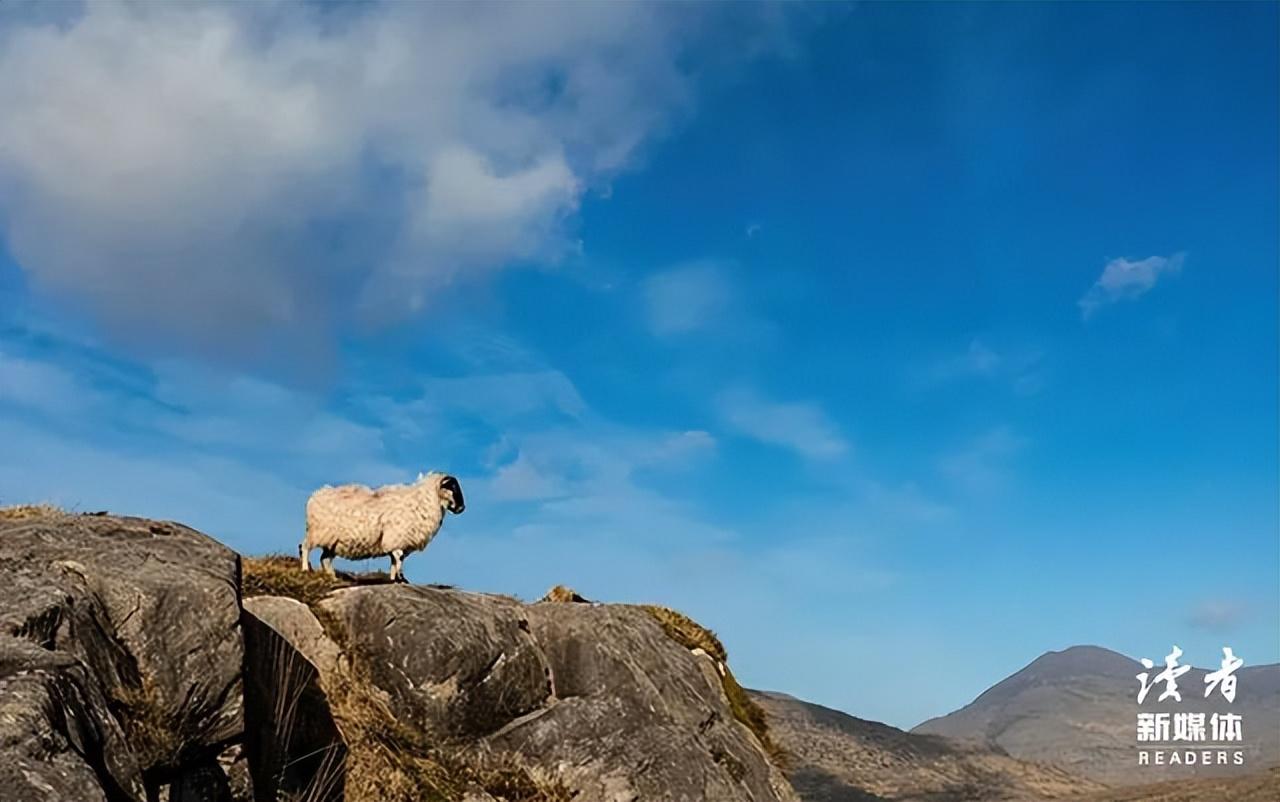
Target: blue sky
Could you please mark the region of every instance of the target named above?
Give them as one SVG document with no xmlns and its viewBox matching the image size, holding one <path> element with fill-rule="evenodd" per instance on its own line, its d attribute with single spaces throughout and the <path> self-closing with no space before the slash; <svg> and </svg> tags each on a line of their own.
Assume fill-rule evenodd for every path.
<svg viewBox="0 0 1280 802">
<path fill-rule="evenodd" d="M 1044 651 L 1086 642 L 1157 659 L 1175 642 L 1199 665 L 1215 663 L 1227 643 L 1251 665 L 1280 659 L 1280 538 L 1277 531 L 1277 5 L 1115 4 L 755 6 L 577 6 L 481 15 L 461 6 L 96 8 L 8 9 L 0 19 L 0 503 L 38 501 L 180 519 L 247 553 L 294 550 L 307 494 L 320 483 L 403 481 L 428 468 L 453 471 L 465 485 L 469 509 L 406 566 L 410 579 L 534 597 L 561 582 L 596 600 L 665 602 L 719 631 L 741 680 L 905 727 L 955 708 Z"/>
</svg>

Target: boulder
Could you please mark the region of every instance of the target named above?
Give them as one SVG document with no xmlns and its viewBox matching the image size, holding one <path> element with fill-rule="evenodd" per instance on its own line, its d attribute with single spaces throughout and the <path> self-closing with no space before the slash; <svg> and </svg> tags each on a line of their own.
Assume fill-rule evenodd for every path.
<svg viewBox="0 0 1280 802">
<path fill-rule="evenodd" d="M 551 666 L 555 700 L 540 713 L 513 723 L 488 741 L 537 764 L 564 767 L 562 782 L 586 798 L 618 802 L 643 799 L 681 800 L 794 799 L 794 793 L 751 732 L 733 716 L 713 663 L 670 639 L 647 610 L 625 605 L 537 604 L 526 607 L 532 633 Z"/>
<path fill-rule="evenodd" d="M 248 770 L 247 793 L 260 802 L 275 802 L 279 799 L 304 799 L 313 802 L 338 802 L 342 797 L 347 749 L 334 720 L 330 699 L 320 681 L 321 673 L 332 678 L 339 672 L 339 651 L 308 606 L 288 597 L 262 596 L 245 599 L 242 626 L 245 643 L 245 720 L 244 763 Z"/>
<path fill-rule="evenodd" d="M 136 797 L 139 773 L 151 789 L 183 777 L 185 771 L 207 764 L 228 743 L 240 737 L 242 721 L 239 558 L 233 551 L 196 531 L 176 524 L 104 515 L 68 515 L 54 512 L 15 520 L 0 518 L 0 639 L 15 668 L 6 681 L 22 684 L 22 706 L 52 705 L 53 727 L 95 768 L 101 786 L 117 786 L 110 798 Z M 31 664 L 28 646 L 50 655 Z M 33 711 L 16 715 L 26 721 Z"/>
<path fill-rule="evenodd" d="M 524 604 L 511 598 L 424 587 L 384 585 L 342 589 L 319 603 L 354 672 L 375 687 L 396 719 L 440 745 L 508 766 L 519 766 L 543 785 L 557 787 L 575 798 L 613 802 L 632 800 L 795 800 L 794 793 L 751 732 L 734 718 L 713 663 L 672 640 L 646 610 L 626 605 Z"/>
<path fill-rule="evenodd" d="M 50 651 L 22 639 L 0 636 L 0 786 L 2 798 L 16 802 L 79 800 L 86 802 L 127 799 L 141 802 L 145 797 L 142 772 L 126 743 L 125 734 L 111 712 L 95 678 L 79 660 L 65 653 Z"/>
<path fill-rule="evenodd" d="M 372 684 L 387 695 L 397 719 L 430 739 L 455 741 L 480 738 L 493 733 L 511 721 L 540 708 L 552 694 L 548 663 L 529 631 L 525 605 L 511 598 L 408 585 L 384 585 L 339 590 L 319 604 L 341 628 L 340 638 L 353 661 Z"/>
</svg>

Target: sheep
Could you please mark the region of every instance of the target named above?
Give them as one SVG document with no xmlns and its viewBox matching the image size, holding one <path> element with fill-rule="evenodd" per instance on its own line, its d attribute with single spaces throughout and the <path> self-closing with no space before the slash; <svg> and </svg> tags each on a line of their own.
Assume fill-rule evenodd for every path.
<svg viewBox="0 0 1280 802">
<path fill-rule="evenodd" d="M 306 508 L 306 534 L 299 548 L 302 571 L 311 571 L 310 552 L 317 548 L 322 549 L 321 566 L 328 575 L 334 576 L 332 561 L 335 555 L 351 559 L 361 559 L 386 555 L 391 558 L 391 581 L 404 582 L 403 561 L 406 554 L 424 549 L 435 536 L 443 523 L 444 510 L 460 515 L 465 508 L 462 490 L 456 478 L 445 473 L 419 474 L 417 481 L 408 485 L 388 485 L 374 489 L 361 485 L 325 486 L 310 495 Z"/>
</svg>

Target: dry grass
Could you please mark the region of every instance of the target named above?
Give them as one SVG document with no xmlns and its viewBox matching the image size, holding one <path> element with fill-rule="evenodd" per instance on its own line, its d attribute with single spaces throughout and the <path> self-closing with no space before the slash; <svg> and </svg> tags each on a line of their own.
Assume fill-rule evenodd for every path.
<svg viewBox="0 0 1280 802">
<path fill-rule="evenodd" d="M 559 802 L 571 798 L 563 786 L 538 779 L 513 760 L 479 754 L 461 744 L 433 743 L 423 733 L 400 722 L 389 708 L 384 695 L 370 679 L 358 653 L 349 650 L 344 625 L 319 603 L 334 590 L 360 585 L 384 584 L 390 581 L 385 573 L 354 574 L 342 572 L 332 578 L 320 571 L 302 572 L 297 557 L 273 555 L 242 559 L 242 594 L 247 597 L 266 595 L 286 596 L 308 604 L 329 636 L 347 655 L 346 668 L 318 679 L 347 751 L 344 765 L 323 767 L 304 791 L 292 795 L 287 802 L 321 802 L 331 797 L 336 782 L 343 782 L 342 797 L 349 802 L 443 802 L 461 799 L 469 789 L 481 789 L 506 802 Z M 287 752 L 288 725 L 292 712 L 286 707 L 276 712 L 286 725 L 274 736 L 281 740 L 281 754 Z M 286 665 L 279 666 L 280 682 L 288 682 L 292 673 Z"/>
<path fill-rule="evenodd" d="M 379 584 L 389 582 L 386 573 L 352 574 L 341 572 L 334 578 L 320 570 L 302 571 L 297 557 L 277 554 L 260 557 L 243 557 L 242 562 L 242 595 L 246 597 L 270 595 L 292 598 L 313 607 L 333 590 L 363 584 Z"/>
<path fill-rule="evenodd" d="M 715 634 L 684 614 L 666 607 L 655 605 L 642 605 L 642 608 L 658 621 L 668 636 L 673 640 L 689 649 L 700 648 L 718 662 L 727 663 L 727 653 L 723 645 Z"/>
<path fill-rule="evenodd" d="M 1272 802 L 1280 798 L 1280 767 L 1273 767 L 1266 771 L 1240 777 L 1204 778 L 1187 778 L 1155 784 L 1124 787 L 1073 798 L 1089 802 L 1220 802 L 1227 800 L 1234 802 Z"/>
<path fill-rule="evenodd" d="M 774 764 L 783 769 L 789 766 L 789 755 L 769 735 L 766 713 L 745 691 L 736 680 L 728 666 L 728 656 L 723 644 L 713 632 L 680 612 L 657 605 L 642 605 L 642 609 L 649 613 L 662 627 L 669 638 L 689 649 L 701 649 L 714 659 L 724 669 L 721 673 L 721 683 L 734 718 L 743 724 L 756 736 Z"/>
<path fill-rule="evenodd" d="M 479 789 L 508 802 L 561 802 L 571 799 L 567 791 L 557 783 L 541 781 L 511 759 L 480 755 L 463 745 L 431 742 L 422 732 L 406 726 L 391 713 L 378 689 L 364 677 L 365 671 L 357 661 L 350 674 L 333 678 L 330 692 L 331 710 L 349 750 L 346 767 L 345 799 L 349 802 L 411 802 L 461 799 L 469 789 Z"/>
<path fill-rule="evenodd" d="M 24 520 L 43 517 L 61 516 L 68 513 L 53 505 L 43 503 L 39 504 L 24 504 L 4 506 L 0 506 L 0 521 Z"/>
<path fill-rule="evenodd" d="M 343 745 L 339 743 L 329 743 L 321 751 L 295 756 L 294 738 L 298 731 L 300 706 L 309 686 L 319 677 L 316 669 L 281 637 L 268 640 L 270 660 L 269 733 L 259 745 L 258 759 L 272 776 L 272 785 L 282 802 L 333 802 L 341 799 L 341 785 L 344 775 Z M 316 764 L 299 791 L 291 787 L 297 784 L 296 774 L 308 763 Z"/>
<path fill-rule="evenodd" d="M 541 602 L 554 603 L 590 603 L 590 600 L 582 596 L 568 586 L 560 584 L 553 587 L 540 599 Z"/>
<path fill-rule="evenodd" d="M 167 719 L 162 715 L 159 694 L 149 680 L 144 680 L 137 686 L 121 686 L 108 689 L 111 697 L 110 705 L 121 724 L 131 749 L 141 766 L 146 770 L 176 765 L 182 745 L 174 722 Z"/>
</svg>

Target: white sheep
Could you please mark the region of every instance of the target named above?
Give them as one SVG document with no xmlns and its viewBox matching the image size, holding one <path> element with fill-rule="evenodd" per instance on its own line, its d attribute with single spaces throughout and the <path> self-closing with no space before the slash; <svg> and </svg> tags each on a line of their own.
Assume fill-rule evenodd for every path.
<svg viewBox="0 0 1280 802">
<path fill-rule="evenodd" d="M 312 494 L 306 506 L 306 534 L 299 548 L 302 571 L 311 571 L 310 552 L 317 548 L 322 549 L 321 566 L 326 573 L 334 575 L 332 561 L 335 555 L 351 559 L 362 559 L 386 555 L 391 557 L 391 580 L 404 582 L 403 561 L 406 554 L 424 549 L 442 526 L 445 510 L 459 515 L 465 508 L 463 494 L 457 479 L 450 475 L 433 472 L 419 475 L 417 481 L 408 485 L 388 485 L 374 489 L 361 485 L 325 486 Z"/>
</svg>

